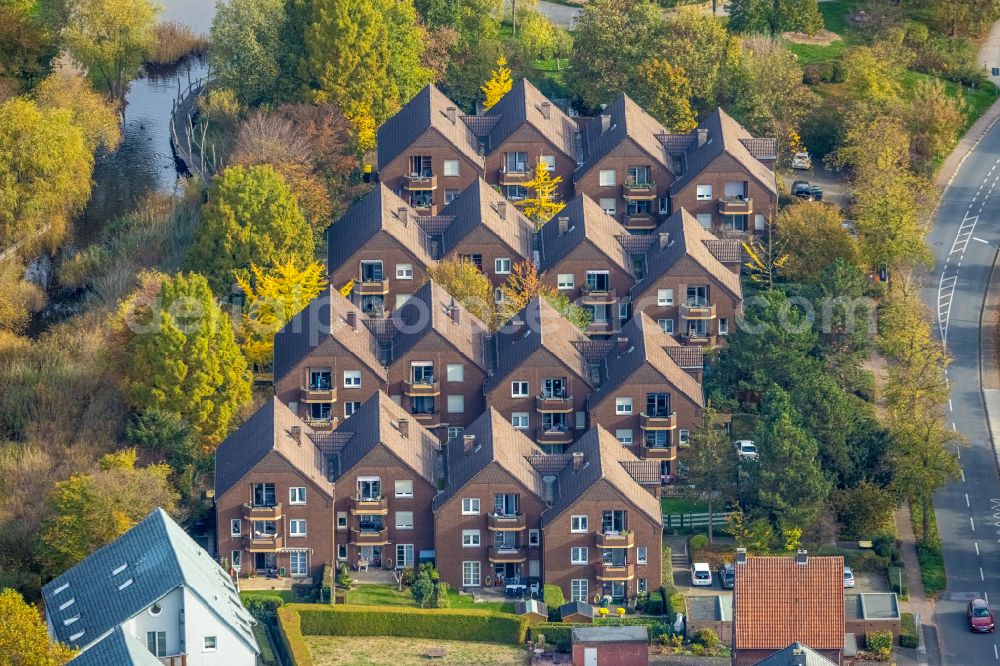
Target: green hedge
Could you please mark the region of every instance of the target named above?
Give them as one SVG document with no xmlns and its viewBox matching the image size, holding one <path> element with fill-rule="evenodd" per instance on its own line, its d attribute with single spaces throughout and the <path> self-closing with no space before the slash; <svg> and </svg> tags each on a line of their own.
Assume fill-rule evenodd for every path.
<svg viewBox="0 0 1000 666">
<path fill-rule="evenodd" d="M 670 625 L 672 625 L 676 620 L 677 613 L 682 612 L 686 613 L 684 595 L 678 592 L 675 592 L 667 598 L 667 613 Z"/>
<path fill-rule="evenodd" d="M 539 623 L 530 627 L 531 640 L 537 642 L 539 635 L 544 635 L 546 643 L 554 646 L 557 651 L 562 652 L 570 652 L 572 641 L 571 632 L 574 627 L 579 627 L 590 626 L 585 624 L 557 623 Z"/>
<path fill-rule="evenodd" d="M 287 607 L 297 612 L 300 621 L 301 633 L 306 635 L 388 636 L 519 644 L 524 642 L 528 624 L 527 620 L 512 614 L 481 610 L 455 610 L 349 605 L 322 607 L 307 605 L 294 605 Z"/>
<path fill-rule="evenodd" d="M 914 649 L 918 647 L 919 641 L 914 615 L 911 613 L 901 613 L 901 628 L 899 641 L 901 647 Z"/>
<path fill-rule="evenodd" d="M 865 640 L 867 648 L 872 651 L 876 652 L 880 654 L 887 655 L 892 652 L 893 638 L 892 631 L 874 631 L 866 633 Z"/>
<path fill-rule="evenodd" d="M 264 666 L 280 666 L 276 658 L 268 636 L 268 631 L 266 627 L 263 623 L 258 623 L 252 627 L 253 632 L 261 651 L 261 661 Z"/>
<path fill-rule="evenodd" d="M 285 654 L 289 655 L 292 666 L 313 666 L 311 655 L 302 635 L 299 611 L 300 605 L 281 606 L 277 611 L 279 635 Z"/>
<path fill-rule="evenodd" d="M 244 594 L 241 599 L 244 606 L 254 618 L 261 622 L 268 623 L 274 622 L 278 610 L 284 603 L 283 598 L 261 594 Z"/>
</svg>

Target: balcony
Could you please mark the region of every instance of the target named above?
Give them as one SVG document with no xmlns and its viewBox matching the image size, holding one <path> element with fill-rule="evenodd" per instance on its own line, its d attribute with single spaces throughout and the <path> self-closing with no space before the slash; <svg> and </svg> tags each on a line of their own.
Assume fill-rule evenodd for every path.
<svg viewBox="0 0 1000 666">
<path fill-rule="evenodd" d="M 604 321 L 596 321 L 589 323 L 584 333 L 591 334 L 611 334 L 614 330 L 614 324 L 610 321 L 606 320 Z"/>
<path fill-rule="evenodd" d="M 355 293 L 362 296 L 386 295 L 389 290 L 389 281 L 384 279 L 382 280 L 364 280 L 356 283 L 355 288 Z"/>
<path fill-rule="evenodd" d="M 497 563 L 521 563 L 526 561 L 527 555 L 525 547 L 490 547 L 488 553 L 488 558 L 490 562 Z"/>
<path fill-rule="evenodd" d="M 418 413 L 412 413 L 412 415 L 420 424 L 426 428 L 436 428 L 442 424 L 440 410 L 432 410 Z"/>
<path fill-rule="evenodd" d="M 258 552 L 265 553 L 275 553 L 281 550 L 283 546 L 283 536 L 275 534 L 268 535 L 266 534 L 258 534 L 244 536 L 243 543 L 245 550 L 254 553 Z"/>
<path fill-rule="evenodd" d="M 564 397 L 548 397 L 540 395 L 536 397 L 536 411 L 543 413 L 571 413 L 573 410 L 573 400 L 572 396 Z"/>
<path fill-rule="evenodd" d="M 386 515 L 388 512 L 386 498 L 370 498 L 352 497 L 350 500 L 350 510 L 353 515 Z"/>
<path fill-rule="evenodd" d="M 251 521 L 268 520 L 279 520 L 282 516 L 282 505 L 279 503 L 272 506 L 256 506 L 249 504 L 243 504 L 242 519 Z"/>
<path fill-rule="evenodd" d="M 715 304 L 683 304 L 679 306 L 679 312 L 681 319 L 692 320 L 711 320 L 716 318 L 717 314 Z"/>
<path fill-rule="evenodd" d="M 158 658 L 162 666 L 187 666 L 187 656 L 185 652 L 177 655 L 167 656 Z"/>
<path fill-rule="evenodd" d="M 338 421 L 338 417 L 322 418 L 313 418 L 307 417 L 302 420 L 316 432 L 328 432 L 334 429 Z"/>
<path fill-rule="evenodd" d="M 676 411 L 668 415 L 655 415 L 641 414 L 640 427 L 645 430 L 672 430 L 677 427 L 676 418 Z"/>
<path fill-rule="evenodd" d="M 677 447 L 673 446 L 668 447 L 662 446 L 652 446 L 640 445 L 638 452 L 640 457 L 647 460 L 664 461 L 672 461 L 677 459 Z"/>
<path fill-rule="evenodd" d="M 526 171 L 507 171 L 504 169 L 500 169 L 498 173 L 498 182 L 500 186 L 515 185 L 522 185 L 532 179 L 532 174 Z"/>
<path fill-rule="evenodd" d="M 336 389 L 332 388 L 328 388 L 322 389 L 318 388 L 300 387 L 300 402 L 307 404 L 316 403 L 331 403 L 337 401 L 336 393 Z"/>
<path fill-rule="evenodd" d="M 627 200 L 652 200 L 656 199 L 656 183 L 651 181 L 646 183 L 627 182 L 623 183 L 623 197 Z"/>
<path fill-rule="evenodd" d="M 602 581 L 627 581 L 635 578 L 635 571 L 634 564 L 629 563 L 625 564 L 611 564 L 602 562 L 597 576 L 597 580 Z"/>
<path fill-rule="evenodd" d="M 418 175 L 413 174 L 403 177 L 403 188 L 410 191 L 432 191 L 437 189 L 437 177 L 434 175 Z"/>
<path fill-rule="evenodd" d="M 572 443 L 573 439 L 571 431 L 567 429 L 559 429 L 547 430 L 543 427 L 536 428 L 536 443 L 543 445 L 563 445 Z"/>
<path fill-rule="evenodd" d="M 596 547 L 600 549 L 623 549 L 635 547 L 634 539 L 634 532 L 616 533 L 611 533 L 597 532 L 595 536 Z"/>
<path fill-rule="evenodd" d="M 492 531 L 520 531 L 526 529 L 526 520 L 525 515 L 520 513 L 515 515 L 500 515 L 492 514 L 488 515 L 488 529 Z"/>
<path fill-rule="evenodd" d="M 435 397 L 441 395 L 440 381 L 420 381 L 418 382 L 404 382 L 403 394 L 409 397 Z"/>
<path fill-rule="evenodd" d="M 610 287 L 600 288 L 584 284 L 581 288 L 581 302 L 585 304 L 611 304 L 617 301 L 616 290 Z"/>
<path fill-rule="evenodd" d="M 703 335 L 690 333 L 688 334 L 683 334 L 679 337 L 684 344 L 693 345 L 697 345 L 716 346 L 718 342 L 717 336 L 713 334 L 707 334 Z"/>
<path fill-rule="evenodd" d="M 749 215 L 753 214 L 752 198 L 740 196 L 725 196 L 718 199 L 718 212 L 722 215 Z"/>
<path fill-rule="evenodd" d="M 351 533 L 351 543 L 358 546 L 380 546 L 388 544 L 388 528 L 385 526 L 378 530 L 370 529 L 362 529 L 352 528 Z"/>
<path fill-rule="evenodd" d="M 655 229 L 657 225 L 657 221 L 656 217 L 650 214 L 638 214 L 630 215 L 626 214 L 622 216 L 622 224 L 627 230 L 631 231 L 650 230 Z"/>
</svg>

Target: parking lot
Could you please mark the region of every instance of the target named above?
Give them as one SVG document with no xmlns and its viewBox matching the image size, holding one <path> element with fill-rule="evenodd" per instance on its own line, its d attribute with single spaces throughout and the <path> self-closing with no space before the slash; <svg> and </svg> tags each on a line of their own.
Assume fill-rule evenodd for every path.
<svg viewBox="0 0 1000 666">
<path fill-rule="evenodd" d="M 797 180 L 806 180 L 812 185 L 816 185 L 823 189 L 823 201 L 834 203 L 841 207 L 846 209 L 850 201 L 850 189 L 849 184 L 842 172 L 836 172 L 825 170 L 821 164 L 815 163 L 811 170 L 790 170 L 779 173 L 778 177 L 784 181 L 784 191 L 790 191 L 792 183 Z"/>
<path fill-rule="evenodd" d="M 692 586 L 690 569 L 674 567 L 673 572 L 674 585 L 678 591 L 687 596 L 713 596 L 731 590 L 724 590 L 719 583 L 717 571 L 713 570 L 712 586 Z M 856 583 L 854 588 L 847 588 L 845 592 L 861 593 L 882 592 L 888 592 L 888 584 L 885 576 L 880 574 L 863 573 L 855 572 Z"/>
</svg>

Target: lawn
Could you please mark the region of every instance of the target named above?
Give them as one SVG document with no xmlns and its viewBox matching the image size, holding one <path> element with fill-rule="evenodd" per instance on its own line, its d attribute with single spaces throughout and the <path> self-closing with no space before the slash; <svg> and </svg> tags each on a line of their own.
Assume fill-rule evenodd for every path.
<svg viewBox="0 0 1000 666">
<path fill-rule="evenodd" d="M 386 637 L 358 637 L 304 636 L 305 640 L 316 666 L 391 664 L 395 666 L 426 664 L 431 661 L 426 655 L 432 647 L 445 647 L 448 655 L 440 662 L 451 665 L 476 665 L 499 666 L 529 664 L 526 648 L 497 644 L 425 639 Z"/>
<path fill-rule="evenodd" d="M 798 57 L 799 64 L 804 66 L 821 62 L 828 62 L 833 61 L 839 57 L 843 51 L 846 45 L 843 40 L 837 40 L 828 45 L 804 44 L 800 44 L 785 40 L 784 45 L 793 53 Z"/>
<path fill-rule="evenodd" d="M 865 0 L 836 0 L 828 2 L 823 2 L 819 3 L 819 8 L 824 20 L 825 29 L 843 35 L 848 28 L 847 16 L 851 15 L 866 4 Z"/>
<path fill-rule="evenodd" d="M 357 586 L 347 593 L 347 604 L 392 606 L 418 607 L 408 588 L 404 587 L 401 592 L 392 586 L 363 584 Z M 511 614 L 514 610 L 514 603 L 490 602 L 474 603 L 472 595 L 460 595 L 455 589 L 449 589 L 448 593 L 452 608 L 458 609 L 469 608 L 507 612 Z"/>
<path fill-rule="evenodd" d="M 663 514 L 673 515 L 697 513 L 704 513 L 708 511 L 708 507 L 706 502 L 695 499 L 679 497 L 663 497 L 661 500 L 661 506 Z"/>
<path fill-rule="evenodd" d="M 966 119 L 964 124 L 960 129 L 960 133 L 964 133 L 993 103 L 1000 96 L 1000 92 L 992 82 L 988 82 L 983 86 L 975 89 L 971 89 L 953 82 L 941 80 L 945 86 L 947 94 L 952 97 L 962 97 L 965 102 L 964 114 Z M 902 81 L 904 96 L 910 97 L 916 84 L 919 80 L 934 79 L 930 75 L 918 72 L 908 71 L 904 75 Z"/>
</svg>

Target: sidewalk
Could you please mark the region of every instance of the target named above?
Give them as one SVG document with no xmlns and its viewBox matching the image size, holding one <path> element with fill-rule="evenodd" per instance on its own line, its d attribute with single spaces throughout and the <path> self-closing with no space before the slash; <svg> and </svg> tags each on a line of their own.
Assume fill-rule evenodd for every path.
<svg viewBox="0 0 1000 666">
<path fill-rule="evenodd" d="M 940 664 L 941 647 L 935 622 L 935 602 L 926 598 L 920 574 L 920 568 L 916 550 L 915 537 L 912 527 L 909 505 L 905 504 L 895 515 L 897 536 L 900 544 L 900 553 L 905 566 L 908 594 L 908 600 L 900 602 L 902 611 L 920 615 L 921 644 L 918 648 L 916 656 L 918 664 Z"/>
</svg>

